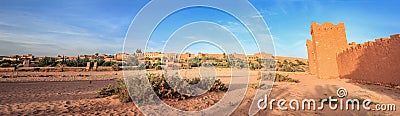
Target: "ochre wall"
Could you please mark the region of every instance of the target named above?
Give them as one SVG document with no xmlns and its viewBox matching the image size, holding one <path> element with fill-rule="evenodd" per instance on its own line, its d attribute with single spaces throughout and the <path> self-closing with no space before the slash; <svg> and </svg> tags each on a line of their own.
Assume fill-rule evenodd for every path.
<svg viewBox="0 0 400 116">
<path fill-rule="evenodd" d="M 309 66 L 310 74 L 315 75 L 317 74 L 316 69 L 315 57 L 314 44 L 312 41 L 313 40 L 307 40 L 306 43 L 308 54 L 308 58 Z"/>
<path fill-rule="evenodd" d="M 400 85 L 400 34 L 390 36 L 390 39 L 386 38 L 376 39 L 375 42 L 367 42 L 363 44 L 358 44 L 352 43 L 349 48 L 348 48 L 342 52 L 338 53 L 337 57 L 338 71 L 340 75 L 340 78 L 347 78 L 355 80 L 360 80 L 372 82 L 377 83 L 382 83 L 389 84 Z"/>
<path fill-rule="evenodd" d="M 342 51 L 348 47 L 345 30 L 344 23 L 340 23 L 336 25 L 333 24 L 328 22 L 324 23 L 320 25 L 315 22 L 314 21 L 311 25 L 311 30 L 312 40 L 306 43 L 308 43 L 307 47 L 309 54 L 309 59 L 312 67 L 310 69 L 314 71 L 310 73 L 314 73 L 320 78 L 338 78 L 339 76 L 338 72 L 338 68 L 336 59 L 337 53 Z M 310 55 L 310 51 L 312 55 Z"/>
</svg>

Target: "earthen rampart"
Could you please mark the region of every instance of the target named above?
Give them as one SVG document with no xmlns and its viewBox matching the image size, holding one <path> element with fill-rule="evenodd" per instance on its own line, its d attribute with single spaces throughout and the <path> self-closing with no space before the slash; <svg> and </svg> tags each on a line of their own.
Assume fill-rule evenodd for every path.
<svg viewBox="0 0 400 116">
<path fill-rule="evenodd" d="M 338 72 L 341 78 L 346 78 L 371 82 L 378 83 L 384 83 L 389 84 L 400 85 L 400 34 L 396 34 L 398 35 L 393 35 L 388 38 L 380 38 L 373 41 L 366 42 L 362 44 L 351 43 L 347 49 L 341 52 L 337 53 Z"/>
</svg>

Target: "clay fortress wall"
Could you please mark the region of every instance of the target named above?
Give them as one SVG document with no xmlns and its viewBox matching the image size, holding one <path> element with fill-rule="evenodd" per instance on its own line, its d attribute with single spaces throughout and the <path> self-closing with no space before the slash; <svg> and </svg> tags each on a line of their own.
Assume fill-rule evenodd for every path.
<svg viewBox="0 0 400 116">
<path fill-rule="evenodd" d="M 400 34 L 390 36 L 390 38 L 382 38 L 360 44 L 353 43 L 349 44 L 347 42 L 344 23 L 340 23 L 336 25 L 329 23 L 318 24 L 314 22 L 311 25 L 311 30 L 312 40 L 307 40 L 306 44 L 308 52 L 308 56 L 310 67 L 310 73 L 324 79 L 329 78 L 346 78 L 377 83 L 382 83 L 400 85 Z"/>
</svg>

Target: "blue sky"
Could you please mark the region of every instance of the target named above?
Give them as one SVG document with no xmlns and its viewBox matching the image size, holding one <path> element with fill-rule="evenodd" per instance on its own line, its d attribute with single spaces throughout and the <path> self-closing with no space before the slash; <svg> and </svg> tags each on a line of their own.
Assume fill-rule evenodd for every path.
<svg viewBox="0 0 400 116">
<path fill-rule="evenodd" d="M 60 54 L 70 55 L 102 53 L 113 54 L 122 51 L 125 36 L 133 19 L 139 11 L 148 1 L 144 0 L 121 0 L 117 1 L 105 0 L 72 0 L 68 1 L 56 0 L 3 0 L 0 4 L 0 55 L 7 55 L 32 53 L 38 56 L 54 56 Z M 295 0 L 285 1 L 249 0 L 260 13 L 268 26 L 270 33 L 265 33 L 272 36 L 274 40 L 275 50 L 276 55 L 285 56 L 302 57 L 307 58 L 305 43 L 306 39 L 311 37 L 309 30 L 311 22 L 334 22 L 332 23 L 344 22 L 346 28 L 347 38 L 349 42 L 353 41 L 360 43 L 372 40 L 382 37 L 388 37 L 392 34 L 400 33 L 400 15 L 397 15 L 400 10 L 398 6 L 400 2 L 387 0 L 388 1 L 359 0 L 353 1 L 309 1 Z M 198 35 L 192 37 L 213 38 L 212 40 L 223 42 L 225 38 L 233 38 L 227 30 L 216 25 L 222 26 L 229 30 L 238 38 L 242 39 L 241 41 L 244 46 L 255 47 L 250 43 L 245 42 L 251 38 L 242 25 L 236 19 L 225 13 L 214 9 L 197 7 L 178 11 L 164 20 L 156 29 L 150 39 L 146 51 L 156 51 L 161 50 L 168 39 L 177 41 L 189 35 Z M 218 52 L 215 47 L 204 44 L 205 45 L 197 44 L 187 50 L 191 52 L 201 51 L 210 52 Z M 202 29 L 203 27 L 195 24 L 189 25 L 192 21 L 201 21 L 210 28 L 214 26 L 217 31 L 209 31 Z M 163 6 L 158 9 L 154 9 L 154 12 L 163 11 Z M 249 50 L 245 53 L 249 54 L 257 50 Z M 136 28 L 140 31 L 140 27 L 131 27 Z M 132 49 L 136 46 L 132 44 Z"/>
</svg>

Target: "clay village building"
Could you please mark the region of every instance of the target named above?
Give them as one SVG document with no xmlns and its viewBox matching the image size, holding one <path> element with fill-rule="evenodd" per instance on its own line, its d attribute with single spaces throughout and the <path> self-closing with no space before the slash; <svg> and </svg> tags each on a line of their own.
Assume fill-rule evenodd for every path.
<svg viewBox="0 0 400 116">
<path fill-rule="evenodd" d="M 162 55 L 162 53 L 160 52 L 147 52 L 143 55 L 147 58 L 160 58 Z"/>
<path fill-rule="evenodd" d="M 52 57 L 45 56 L 35 57 L 31 54 L 22 55 L 4 56 L 0 60 L 5 60 L 22 62 L 23 67 L 29 67 L 31 68 L 38 67 L 41 60 L 43 60 L 46 58 L 50 58 L 57 62 L 70 61 L 83 60 L 87 60 L 86 65 L 87 66 L 84 70 L 88 71 L 95 70 L 110 70 L 105 67 L 98 67 L 97 60 L 102 60 L 104 64 L 104 62 L 111 62 L 111 64 L 117 63 L 118 65 L 122 65 L 128 58 L 132 57 L 136 58 L 139 62 L 148 65 L 153 65 L 156 63 L 161 63 L 161 66 L 178 66 L 186 68 L 191 68 L 188 62 L 191 59 L 196 58 L 201 59 L 202 62 L 217 63 L 225 63 L 230 60 L 235 61 L 240 59 L 242 62 L 246 63 L 259 64 L 261 60 L 269 59 L 273 59 L 274 55 L 263 52 L 255 53 L 253 55 L 237 54 L 238 53 L 230 54 L 223 54 L 225 53 L 217 54 L 213 54 L 198 52 L 198 55 L 187 52 L 182 54 L 174 53 L 150 52 L 146 52 L 144 53 L 136 53 L 132 54 L 124 53 L 120 53 L 112 55 L 102 54 L 90 54 L 73 56 L 59 55 Z M 66 66 L 62 67 L 66 70 L 76 70 Z M 76 65 L 72 67 L 75 67 L 77 71 L 79 67 L 83 67 Z M 56 66 L 61 66 L 60 64 Z M 9 66 L 5 68 L 10 68 Z"/>
<path fill-rule="evenodd" d="M 112 62 L 123 62 L 130 57 L 134 57 L 136 58 L 141 62 L 148 62 L 152 63 L 159 62 L 182 62 L 180 63 L 187 62 L 189 59 L 194 58 L 205 58 L 203 57 L 218 59 L 223 59 L 227 58 L 236 59 L 247 60 L 250 62 L 256 63 L 260 59 L 270 59 L 274 58 L 272 54 L 268 54 L 264 52 L 256 53 L 252 55 L 238 54 L 237 53 L 231 54 L 215 54 L 203 53 L 199 52 L 197 55 L 187 52 L 183 54 L 172 53 L 152 52 L 148 52 L 144 53 L 136 53 L 134 54 L 120 53 L 112 55 L 100 54 L 93 55 L 89 54 L 85 55 L 71 56 L 60 55 L 50 58 L 54 58 L 56 61 L 71 60 L 86 59 L 90 60 L 90 61 L 99 59 L 102 60 Z M 35 57 L 31 54 L 27 54 L 25 55 L 2 56 L 0 60 L 21 61 L 25 60 L 29 60 L 29 62 L 37 62 L 49 56 L 45 56 Z M 178 60 L 178 61 L 174 61 L 174 60 Z"/>
<path fill-rule="evenodd" d="M 114 55 L 114 60 L 118 61 L 116 62 L 121 62 L 126 60 L 130 55 L 125 53 L 119 53 Z"/>
<path fill-rule="evenodd" d="M 32 61 L 36 58 L 31 54 L 23 54 L 25 55 L 20 55 L 6 56 L 1 57 L 0 61 L 1 60 L 2 60 L 17 61 L 28 60 Z"/>
<path fill-rule="evenodd" d="M 239 59 L 243 60 L 246 59 L 246 55 L 244 54 L 239 54 L 235 52 L 229 56 L 232 58 Z"/>
<path fill-rule="evenodd" d="M 185 62 L 191 58 L 195 58 L 196 56 L 195 55 L 188 52 L 187 52 L 183 54 L 180 54 L 179 57 L 179 62 Z"/>
<path fill-rule="evenodd" d="M 211 58 L 222 59 L 226 56 L 223 54 L 211 54 L 198 52 L 198 56 L 197 57 L 199 58 L 204 57 Z"/>
</svg>

